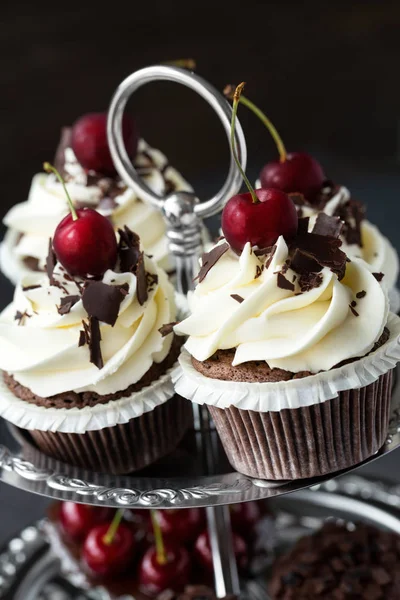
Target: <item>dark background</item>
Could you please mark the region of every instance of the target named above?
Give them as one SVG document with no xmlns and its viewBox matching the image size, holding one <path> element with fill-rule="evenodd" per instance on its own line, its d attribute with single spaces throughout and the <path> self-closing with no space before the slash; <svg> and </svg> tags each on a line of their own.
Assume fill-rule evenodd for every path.
<svg viewBox="0 0 400 600">
<path fill-rule="evenodd" d="M 400 91 L 398 79 L 400 48 L 400 3 L 391 0 L 328 2 L 315 1 L 239 2 L 177 2 L 159 1 L 120 3 L 40 3 L 33 1 L 2 2 L 0 30 L 0 88 L 1 215 L 14 203 L 26 199 L 32 175 L 40 169 L 42 162 L 53 157 L 61 126 L 72 122 L 85 112 L 105 110 L 118 83 L 134 70 L 158 62 L 187 57 L 197 59 L 198 72 L 220 89 L 228 82 L 247 81 L 246 93 L 273 119 L 289 150 L 308 150 L 322 161 L 327 175 L 348 187 L 367 204 L 370 220 L 379 225 L 400 250 L 398 230 L 400 215 L 400 174 L 399 155 Z M 173 84 L 155 84 L 138 92 L 132 107 L 145 140 L 161 148 L 192 183 L 202 199 L 217 189 L 225 176 L 228 159 L 227 143 L 217 119 L 195 94 Z M 42 512 L 44 502 L 1 485 L 0 489 L 1 539 Z M 253 180 L 263 164 L 277 155 L 266 129 L 243 107 L 239 116 L 246 133 L 249 153 L 249 174 Z M 399 480 L 395 454 L 370 466 L 368 472 Z M 0 293 L 2 306 L 11 298 L 12 288 L 2 278 Z"/>
</svg>

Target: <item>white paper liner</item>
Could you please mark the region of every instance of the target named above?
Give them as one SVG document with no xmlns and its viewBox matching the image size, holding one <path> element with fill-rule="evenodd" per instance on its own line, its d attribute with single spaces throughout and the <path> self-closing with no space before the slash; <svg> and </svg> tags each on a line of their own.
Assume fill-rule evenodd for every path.
<svg viewBox="0 0 400 600">
<path fill-rule="evenodd" d="M 341 391 L 361 388 L 374 382 L 383 374 L 394 368 L 400 360 L 400 317 L 390 313 L 387 325 L 390 331 L 390 339 L 375 352 L 344 366 L 304 378 L 278 382 L 256 383 L 223 381 L 206 377 L 197 371 L 192 364 L 190 355 L 184 348 L 179 359 L 180 366 L 173 370 L 172 379 L 177 393 L 195 403 L 211 405 L 222 409 L 234 406 L 240 409 L 261 412 L 277 412 L 284 409 L 295 409 L 324 402 L 338 396 Z"/>
<path fill-rule="evenodd" d="M 112 400 L 105 404 L 99 404 L 93 407 L 75 408 L 48 408 L 29 403 L 18 398 L 10 391 L 0 373 L 0 416 L 21 429 L 83 434 L 87 431 L 98 430 L 126 423 L 131 420 L 153 410 L 174 396 L 174 390 L 171 378 L 172 371 L 177 368 L 176 364 L 157 380 L 150 385 L 131 395 L 117 400 Z"/>
</svg>

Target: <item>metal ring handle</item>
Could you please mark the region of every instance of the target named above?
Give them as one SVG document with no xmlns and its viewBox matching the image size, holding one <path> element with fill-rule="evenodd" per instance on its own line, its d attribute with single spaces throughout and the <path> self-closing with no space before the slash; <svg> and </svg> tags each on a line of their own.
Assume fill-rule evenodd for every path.
<svg viewBox="0 0 400 600">
<path fill-rule="evenodd" d="M 181 68 L 163 65 L 156 65 L 136 71 L 126 78 L 118 87 L 113 97 L 109 108 L 107 128 L 108 140 L 111 153 L 116 169 L 123 180 L 141 197 L 155 207 L 161 209 L 165 199 L 152 191 L 140 177 L 131 162 L 124 145 L 122 134 L 122 117 L 127 102 L 132 93 L 144 85 L 156 81 L 171 81 L 182 84 L 196 92 L 207 101 L 217 114 L 224 128 L 230 144 L 230 126 L 232 110 L 229 104 L 218 90 L 200 76 Z M 212 198 L 196 205 L 194 209 L 196 214 L 200 218 L 206 218 L 220 211 L 228 199 L 238 192 L 243 181 L 233 157 L 231 152 L 230 166 L 227 178 L 221 190 Z M 243 168 L 246 169 L 247 153 L 246 143 L 241 125 L 237 121 L 235 136 L 239 159 Z"/>
</svg>

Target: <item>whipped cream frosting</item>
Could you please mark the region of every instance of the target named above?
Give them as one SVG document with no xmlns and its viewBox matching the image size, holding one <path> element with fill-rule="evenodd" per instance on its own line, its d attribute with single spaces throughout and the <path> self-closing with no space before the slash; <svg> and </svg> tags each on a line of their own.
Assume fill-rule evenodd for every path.
<svg viewBox="0 0 400 600">
<path fill-rule="evenodd" d="M 164 271 L 158 267 L 154 261 L 145 255 L 144 264 L 148 282 L 148 297 L 143 303 L 139 302 L 137 291 L 137 276 L 131 272 L 120 273 L 109 270 L 104 275 L 102 281 L 110 286 L 123 287 L 124 293 L 114 325 L 99 321 L 101 339 L 100 345 L 104 366 L 100 369 L 90 361 L 90 348 L 86 342 L 81 346 L 84 327 L 89 321 L 79 290 L 79 283 L 73 282 L 58 263 L 55 268 L 51 284 L 47 275 L 35 273 L 26 276 L 16 288 L 13 302 L 0 314 L 0 369 L 13 375 L 15 379 L 41 397 L 47 397 L 67 391 L 83 392 L 94 391 L 100 394 L 111 394 L 125 389 L 142 378 L 154 362 L 162 362 L 169 352 L 173 336 L 162 337 L 158 330 L 163 324 L 175 321 L 175 309 L 173 289 Z M 64 297 L 79 295 L 74 305 L 63 314 L 58 311 Z"/>
<path fill-rule="evenodd" d="M 350 258 L 363 258 L 370 267 L 371 272 L 383 272 L 385 276 L 384 281 L 388 289 L 392 288 L 396 285 L 399 273 L 399 260 L 397 252 L 387 237 L 382 234 L 378 228 L 367 220 L 363 219 L 360 224 L 362 247 L 358 244 L 348 244 L 344 236 L 341 237 L 343 244 L 342 248 Z M 349 201 L 351 197 L 350 191 L 344 186 L 340 186 L 332 197 L 321 210 L 332 217 L 338 209 Z M 303 217 L 310 217 L 310 227 L 311 229 L 320 209 L 307 204 L 298 207 Z M 256 183 L 256 187 L 261 187 L 259 179 Z"/>
<path fill-rule="evenodd" d="M 164 268 L 168 270 L 173 267 L 169 254 L 164 222 L 161 213 L 143 201 L 117 177 L 114 181 L 113 198 L 107 200 L 107 192 L 104 186 L 108 181 L 95 178 L 86 172 L 77 161 L 72 149 L 68 147 L 64 151 L 65 163 L 63 167 L 70 196 L 77 206 L 86 206 L 97 209 L 100 213 L 111 218 L 116 230 L 126 225 L 137 233 L 145 250 Z M 8 229 L 2 251 L 3 271 L 9 271 L 16 268 L 22 273 L 27 273 L 30 269 L 24 264 L 24 260 L 29 257 L 38 260 L 38 268 L 43 268 L 47 254 L 48 242 L 58 224 L 68 211 L 65 194 L 61 185 L 54 174 L 39 173 L 34 176 L 27 202 L 15 204 L 6 215 L 3 222 Z M 172 187 L 177 190 L 193 190 L 190 186 L 173 167 L 169 165 L 165 156 L 159 151 L 151 147 L 142 139 L 139 144 L 135 165 L 150 188 L 161 196 L 169 192 L 167 187 Z M 12 243 L 12 253 L 17 257 L 17 265 L 7 265 L 12 259 L 3 248 Z"/>
<path fill-rule="evenodd" d="M 346 264 L 345 276 L 341 279 L 325 265 L 318 275 L 318 286 L 302 284 L 300 275 L 287 265 L 289 251 L 284 239 L 279 237 L 273 257 L 257 256 L 248 242 L 239 257 L 230 249 L 223 254 L 190 296 L 189 302 L 192 314 L 175 327 L 175 332 L 189 336 L 185 346 L 188 352 L 198 360 L 203 361 L 209 358 L 219 349 L 236 348 L 233 365 L 254 361 L 266 361 L 271 368 L 281 368 L 292 372 L 309 371 L 313 373 L 330 369 L 345 360 L 363 356 L 371 350 L 385 327 L 388 315 L 388 302 L 384 286 L 380 285 L 363 259 L 355 258 Z M 285 279 L 282 284 L 282 273 Z"/>
</svg>

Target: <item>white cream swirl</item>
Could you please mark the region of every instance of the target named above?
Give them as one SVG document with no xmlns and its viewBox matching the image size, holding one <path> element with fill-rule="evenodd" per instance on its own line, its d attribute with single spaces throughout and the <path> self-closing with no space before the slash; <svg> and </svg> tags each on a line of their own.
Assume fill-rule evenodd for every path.
<svg viewBox="0 0 400 600">
<path fill-rule="evenodd" d="M 20 276 L 30 271 L 24 264 L 24 260 L 29 256 L 38 260 L 40 268 L 43 268 L 47 254 L 48 242 L 59 222 L 68 212 L 65 195 L 61 185 L 53 174 L 38 173 L 33 178 L 28 200 L 12 207 L 6 215 L 3 221 L 8 229 L 1 253 L 2 267 L 8 276 L 10 271 L 18 269 Z M 115 197 L 115 205 L 112 209 L 98 208 L 99 212 L 111 217 L 116 230 L 126 225 L 140 236 L 143 248 L 164 268 L 168 270 L 173 267 L 169 254 L 164 221 L 160 212 L 138 198 L 134 191 L 126 187 L 121 180 L 118 184 L 122 192 Z M 161 195 L 166 194 L 166 181 L 170 181 L 177 190 L 193 190 L 190 186 L 174 168 L 168 165 L 166 157 L 159 151 L 150 147 L 144 140 L 140 140 L 138 154 L 135 161 L 135 166 L 143 168 L 143 179 L 152 190 Z M 71 148 L 66 148 L 65 153 L 65 169 L 70 177 L 67 186 L 73 201 L 97 208 L 103 194 L 99 185 L 87 185 L 87 174 L 77 161 Z M 11 265 L 12 258 L 11 253 L 16 257 L 16 264 Z"/>
<path fill-rule="evenodd" d="M 212 268 L 190 297 L 191 315 L 174 328 L 177 333 L 187 335 L 186 349 L 198 360 L 203 361 L 209 358 L 219 349 L 236 349 L 233 365 L 254 361 L 266 361 L 270 367 L 284 369 L 292 372 L 309 371 L 313 373 L 330 369 L 342 361 L 367 354 L 382 333 L 388 317 L 388 302 L 384 288 L 379 284 L 362 259 L 355 259 L 347 264 L 345 277 L 341 280 L 326 266 L 321 271 L 321 284 L 300 294 L 299 275 L 289 268 L 285 275 L 287 280 L 294 283 L 294 290 L 283 289 L 277 285 L 277 274 L 285 264 L 288 257 L 288 249 L 284 239 L 280 236 L 271 264 L 265 269 L 262 257 L 258 258 L 247 243 L 239 259 L 230 249 L 224 254 Z M 352 302 L 357 302 L 353 307 L 358 316 L 354 314 L 350 306 Z M 359 292 L 366 292 L 363 298 L 356 298 Z"/>
<path fill-rule="evenodd" d="M 88 315 L 80 299 L 67 314 L 60 315 L 57 309 L 63 296 L 78 294 L 77 284 L 65 279 L 63 270 L 57 264 L 54 275 L 63 288 L 51 284 L 45 274 L 29 274 L 16 289 L 13 302 L 0 314 L 0 369 L 13 375 L 17 381 L 43 398 L 67 391 L 94 391 L 100 394 L 110 394 L 123 390 L 140 380 L 154 362 L 162 362 L 170 350 L 172 336 L 162 337 L 158 330 L 163 324 L 175 321 L 175 307 L 173 290 L 164 271 L 146 256 L 145 268 L 148 273 L 157 275 L 159 281 L 150 287 L 147 300 L 141 306 L 136 293 L 137 283 L 136 276 L 131 273 L 117 273 L 110 270 L 105 273 L 103 282 L 110 285 L 128 284 L 129 291 L 120 304 L 118 318 L 113 326 L 100 322 L 101 348 L 104 365 L 100 370 L 91 362 L 88 345 L 78 346 L 83 319 L 87 322 Z M 25 316 L 16 320 L 17 311 Z"/>
</svg>

